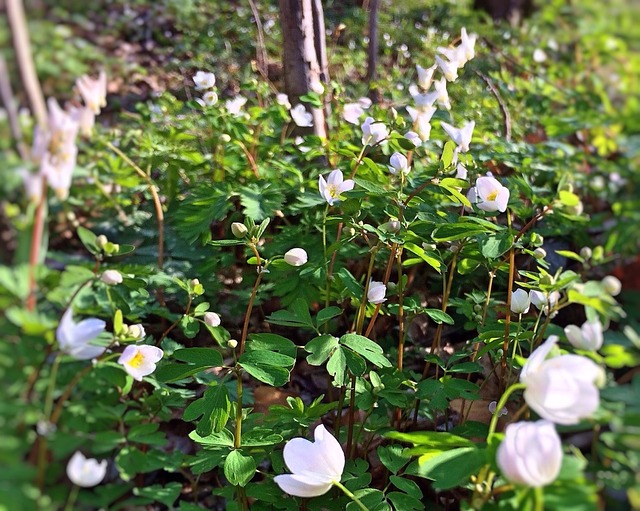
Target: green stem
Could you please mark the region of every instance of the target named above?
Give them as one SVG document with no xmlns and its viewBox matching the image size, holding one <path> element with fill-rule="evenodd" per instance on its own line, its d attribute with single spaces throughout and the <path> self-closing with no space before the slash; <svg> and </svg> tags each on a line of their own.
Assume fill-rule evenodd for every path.
<svg viewBox="0 0 640 511">
<path fill-rule="evenodd" d="M 489 432 L 487 438 L 488 441 L 494 435 L 496 429 L 499 416 L 499 412 L 506 404 L 511 394 L 517 390 L 526 388 L 526 385 L 523 383 L 519 383 L 511 385 L 507 388 L 501 397 L 496 407 L 496 410 L 492 417 L 489 428 Z"/>
<path fill-rule="evenodd" d="M 74 484 L 70 492 L 65 506 L 64 511 L 73 511 L 77 497 L 79 492 L 79 488 L 78 486 Z"/>
<path fill-rule="evenodd" d="M 338 481 L 334 481 L 333 484 L 340 489 L 354 502 L 364 511 L 369 511 L 368 509 L 354 494 Z"/>
<path fill-rule="evenodd" d="M 535 487 L 534 489 L 533 487 L 534 497 L 534 511 L 544 511 L 544 505 L 543 488 L 541 487 Z"/>
<path fill-rule="evenodd" d="M 53 407 L 53 395 L 55 388 L 55 384 L 60 363 L 61 359 L 61 355 L 59 354 L 55 356 L 52 366 L 51 372 L 49 378 L 49 384 L 46 397 L 44 410 L 44 414 L 45 420 L 50 421 L 51 412 Z"/>
<path fill-rule="evenodd" d="M 242 424 L 242 415 L 243 395 L 242 374 L 239 365 L 236 370 L 237 386 L 236 418 L 235 425 L 235 429 L 234 448 L 238 450 L 241 446 Z"/>
<path fill-rule="evenodd" d="M 327 238 L 326 225 L 327 217 L 329 210 L 329 206 L 328 203 L 324 211 L 322 227 L 323 245 L 323 257 L 325 273 L 325 308 L 329 306 L 330 302 L 330 282 L 329 265 L 327 249 Z M 328 321 L 325 325 L 325 332 L 328 327 Z"/>
</svg>

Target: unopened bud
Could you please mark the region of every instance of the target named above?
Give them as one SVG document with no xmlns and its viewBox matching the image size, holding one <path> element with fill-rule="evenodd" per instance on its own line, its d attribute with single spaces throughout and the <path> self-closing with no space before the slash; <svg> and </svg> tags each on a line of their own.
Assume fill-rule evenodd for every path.
<svg viewBox="0 0 640 511">
<path fill-rule="evenodd" d="M 112 270 L 107 270 L 101 275 L 100 280 L 108 285 L 116 285 L 122 283 L 123 278 L 120 272 L 116 270 L 110 269 Z"/>
<path fill-rule="evenodd" d="M 619 279 L 615 276 L 609 275 L 602 280 L 602 284 L 605 290 L 612 296 L 616 296 L 620 293 L 622 289 L 622 285 Z"/>
<path fill-rule="evenodd" d="M 401 227 L 401 223 L 400 222 L 396 220 L 392 220 L 382 225 L 382 229 L 390 233 L 395 233 L 399 232 Z"/>
<path fill-rule="evenodd" d="M 224 143 L 228 143 L 231 141 L 231 137 L 227 134 L 225 133 L 220 136 L 220 140 Z"/>
<path fill-rule="evenodd" d="M 239 239 L 246 237 L 248 230 L 246 226 L 242 223 L 238 222 L 233 222 L 231 226 L 231 230 L 234 236 Z"/>
<path fill-rule="evenodd" d="M 582 248 L 581 249 L 579 253 L 582 258 L 586 260 L 590 259 L 592 255 L 592 251 L 590 247 L 586 247 L 586 246 Z"/>
<path fill-rule="evenodd" d="M 104 248 L 108 241 L 107 237 L 104 235 L 98 235 L 96 239 L 96 244 L 100 249 Z"/>
<path fill-rule="evenodd" d="M 213 312 L 208 312 L 204 314 L 204 320 L 205 324 L 211 327 L 216 327 L 220 326 L 221 322 L 221 318 L 220 317 L 217 313 Z"/>
<path fill-rule="evenodd" d="M 235 349 L 238 345 L 238 341 L 234 339 L 230 339 L 227 343 L 228 347 L 232 349 Z"/>
<path fill-rule="evenodd" d="M 545 250 L 543 248 L 539 247 L 533 251 L 533 254 L 534 258 L 539 259 L 543 259 L 545 258 L 547 254 Z"/>
<path fill-rule="evenodd" d="M 142 339 L 146 336 L 146 332 L 142 324 L 133 324 L 135 325 L 130 325 L 128 326 L 128 330 L 127 332 L 129 336 L 138 339 Z"/>
<path fill-rule="evenodd" d="M 285 262 L 292 266 L 301 266 L 305 264 L 308 260 L 308 256 L 305 250 L 301 248 L 293 248 L 288 251 L 284 254 L 284 258 Z"/>
</svg>

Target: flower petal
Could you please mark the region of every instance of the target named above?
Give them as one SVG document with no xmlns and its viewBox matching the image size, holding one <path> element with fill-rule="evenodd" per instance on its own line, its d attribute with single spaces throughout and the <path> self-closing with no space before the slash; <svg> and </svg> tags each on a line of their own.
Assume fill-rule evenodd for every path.
<svg viewBox="0 0 640 511">
<path fill-rule="evenodd" d="M 314 483 L 308 478 L 302 475 L 290 474 L 282 474 L 274 477 L 274 482 L 287 494 L 299 497 L 314 497 L 322 495 L 331 489 L 333 483 Z"/>
</svg>

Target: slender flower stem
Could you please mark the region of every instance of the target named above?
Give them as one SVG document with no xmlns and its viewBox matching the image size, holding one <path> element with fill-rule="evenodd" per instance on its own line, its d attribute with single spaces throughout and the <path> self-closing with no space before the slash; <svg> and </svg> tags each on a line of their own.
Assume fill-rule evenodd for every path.
<svg viewBox="0 0 640 511">
<path fill-rule="evenodd" d="M 47 204 L 47 180 L 45 176 L 42 179 L 42 192 L 35 211 L 29 257 L 29 293 L 27 297 L 26 304 L 27 310 L 31 312 L 35 310 L 37 299 L 36 293 L 37 289 L 36 276 L 36 268 L 39 263 L 44 229 L 44 225 L 46 221 L 48 209 Z"/>
<path fill-rule="evenodd" d="M 238 365 L 235 371 L 237 380 L 237 391 L 236 414 L 235 429 L 234 448 L 239 449 L 241 446 L 242 424 L 242 416 L 243 394 L 242 375 L 242 371 Z"/>
<path fill-rule="evenodd" d="M 512 245 L 509 252 L 509 271 L 506 306 L 507 313 L 505 318 L 505 322 L 503 346 L 503 350 L 501 362 L 500 387 L 505 388 L 507 382 L 505 381 L 507 361 L 507 357 L 509 345 L 510 325 L 511 316 L 510 311 L 512 294 L 515 268 L 515 250 Z"/>
<path fill-rule="evenodd" d="M 78 486 L 74 484 L 71 489 L 65 506 L 63 511 L 73 511 L 79 492 L 79 488 Z"/>
<path fill-rule="evenodd" d="M 500 399 L 496 407 L 496 411 L 493 413 L 487 438 L 488 442 L 495 432 L 500 414 L 499 413 L 506 404 L 511 394 L 516 391 L 527 387 L 524 383 L 517 383 L 508 387 L 503 394 Z"/>
<path fill-rule="evenodd" d="M 354 494 L 338 481 L 334 481 L 334 485 L 340 489 L 354 502 L 364 511 L 369 511 L 368 509 Z"/>
<path fill-rule="evenodd" d="M 322 226 L 323 254 L 323 259 L 325 271 L 325 308 L 329 306 L 330 302 L 330 289 L 331 277 L 329 271 L 329 266 L 327 248 L 327 235 L 326 226 L 327 218 L 330 206 L 327 204 L 324 212 Z M 328 321 L 325 325 L 325 329 L 329 328 L 328 327 Z"/>
</svg>

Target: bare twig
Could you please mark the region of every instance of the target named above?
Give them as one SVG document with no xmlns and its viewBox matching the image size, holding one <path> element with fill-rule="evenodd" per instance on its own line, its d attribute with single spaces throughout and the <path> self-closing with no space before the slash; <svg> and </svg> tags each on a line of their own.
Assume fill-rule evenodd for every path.
<svg viewBox="0 0 640 511">
<path fill-rule="evenodd" d="M 500 106 L 503 115 L 504 123 L 504 136 L 507 141 L 511 141 L 511 118 L 507 106 L 494 83 L 492 82 L 490 78 L 479 71 L 476 71 L 476 74 L 486 83 L 498 102 Z"/>
</svg>

